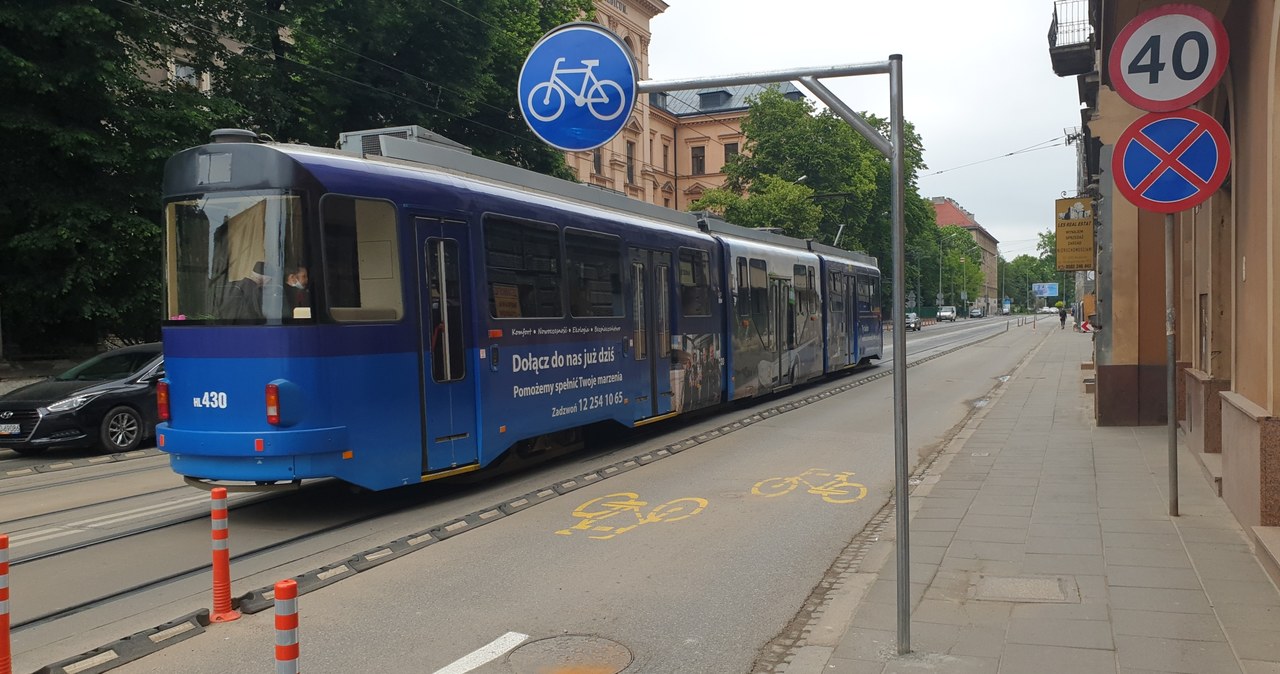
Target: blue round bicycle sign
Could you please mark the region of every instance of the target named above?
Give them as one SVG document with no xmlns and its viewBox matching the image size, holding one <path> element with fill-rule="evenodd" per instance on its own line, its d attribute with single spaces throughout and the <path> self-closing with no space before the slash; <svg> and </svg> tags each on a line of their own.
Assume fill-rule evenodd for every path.
<svg viewBox="0 0 1280 674">
<path fill-rule="evenodd" d="M 584 151 L 600 147 L 616 136 L 629 118 L 635 104 L 637 71 L 633 57 L 624 42 L 613 33 L 596 24 L 571 22 L 548 32 L 531 50 L 520 72 L 518 90 L 519 106 L 529 127 L 543 141 L 564 151 Z"/>
</svg>

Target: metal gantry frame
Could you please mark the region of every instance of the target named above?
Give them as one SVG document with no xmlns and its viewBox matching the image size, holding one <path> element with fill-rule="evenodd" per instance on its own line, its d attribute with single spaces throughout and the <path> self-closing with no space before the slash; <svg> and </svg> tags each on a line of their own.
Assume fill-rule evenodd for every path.
<svg viewBox="0 0 1280 674">
<path fill-rule="evenodd" d="M 897 641 L 899 655 L 910 652 L 910 608 L 908 475 L 906 369 L 905 323 L 905 235 L 904 212 L 905 184 L 905 139 L 903 105 L 902 55 L 896 54 L 881 62 L 821 67 L 799 68 L 674 80 L 650 80 L 637 82 L 637 93 L 642 94 L 750 84 L 766 84 L 799 81 L 817 98 L 867 140 L 892 163 L 892 257 L 895 276 L 892 290 L 893 320 L 893 360 L 895 463 L 895 509 L 897 548 Z M 886 139 L 876 129 L 819 81 L 826 78 L 888 74 L 890 82 L 890 138 Z"/>
</svg>

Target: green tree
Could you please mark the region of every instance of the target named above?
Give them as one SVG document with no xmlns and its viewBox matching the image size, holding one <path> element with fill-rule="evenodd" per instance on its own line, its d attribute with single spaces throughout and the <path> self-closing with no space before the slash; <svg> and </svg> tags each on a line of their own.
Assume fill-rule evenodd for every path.
<svg viewBox="0 0 1280 674">
<path fill-rule="evenodd" d="M 109 334 L 130 342 L 158 337 L 161 253 L 159 193 L 164 159 L 208 131 L 215 121 L 237 115 L 234 102 L 209 98 L 182 84 L 156 80 L 154 73 L 166 73 L 171 55 L 201 46 L 201 39 L 190 38 L 174 24 L 125 4 L 108 0 L 52 0 L 41 3 L 0 4 L 0 133 L 6 138 L 9 161 L 0 163 L 0 284 L 0 303 L 6 340 L 25 353 L 55 353 L 70 345 L 93 344 Z M 203 11 L 203 3 L 173 0 L 170 11 Z"/>
<path fill-rule="evenodd" d="M 465 3 L 377 0 L 355 3 L 337 0 L 270 1 L 266 7 L 239 1 L 218 25 L 220 31 L 236 40 L 219 55 L 218 93 L 238 101 L 253 114 L 248 123 L 278 139 L 331 146 L 341 132 L 414 123 L 471 147 L 478 155 L 570 178 L 563 154 L 535 138 L 520 117 L 515 96 L 519 67 L 531 47 L 545 32 L 556 25 L 592 15 L 591 0 L 475 0 Z"/>
<path fill-rule="evenodd" d="M 756 96 L 743 123 L 744 150 L 725 166 L 726 186 L 709 192 L 690 208 L 720 210 L 730 222 L 749 227 L 775 226 L 779 219 L 793 222 L 782 230 L 850 250 L 862 250 L 878 258 L 886 279 L 896 278 L 891 257 L 891 164 L 863 137 L 830 111 L 817 112 L 808 100 L 790 100 L 773 88 Z M 906 178 L 904 208 L 908 250 L 914 251 L 902 276 L 909 287 L 928 286 L 923 281 L 931 254 L 936 259 L 935 215 L 930 201 L 919 196 L 915 181 L 923 164 L 923 145 L 910 122 L 906 126 Z M 790 184 L 811 191 L 811 200 L 819 209 L 815 232 L 811 234 L 813 211 L 799 206 L 795 198 L 804 192 L 786 186 Z M 866 114 L 867 121 L 887 137 L 889 133 L 888 120 Z M 885 300 L 891 295 L 891 283 L 881 284 Z M 786 203 L 795 211 L 788 216 L 778 209 Z M 936 278 L 936 261 L 929 268 Z"/>
<path fill-rule="evenodd" d="M 250 2 L 243 0 L 52 0 L 42 3 L 0 3 L 0 124 L 13 160 L 0 167 L 0 304 L 6 341 L 26 351 L 58 351 L 61 343 L 92 344 L 108 334 L 130 341 L 156 338 L 161 314 L 161 217 L 159 197 L 164 161 L 177 150 L 204 142 L 211 129 L 224 126 L 248 128 L 284 140 L 332 147 L 340 131 L 418 124 L 473 147 L 479 155 L 570 178 L 562 154 L 535 139 L 520 117 L 513 92 L 521 61 L 538 38 L 554 25 L 592 15 L 591 0 L 476 0 L 466 3 L 437 2 L 313 0 Z M 213 83 L 207 94 L 165 76 L 176 58 Z"/>
</svg>

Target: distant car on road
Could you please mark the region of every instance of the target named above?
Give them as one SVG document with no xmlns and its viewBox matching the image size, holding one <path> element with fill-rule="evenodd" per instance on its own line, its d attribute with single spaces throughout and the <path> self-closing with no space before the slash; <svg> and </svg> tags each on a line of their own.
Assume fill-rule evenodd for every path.
<svg viewBox="0 0 1280 674">
<path fill-rule="evenodd" d="M 1037 313 L 1046 314 L 1058 314 L 1058 308 L 1050 306 L 1046 306 L 1039 309 Z"/>
<path fill-rule="evenodd" d="M 143 439 L 153 435 L 157 416 L 156 393 L 157 383 L 165 375 L 161 343 L 152 343 L 117 349 L 100 354 L 55 377 L 19 388 L 0 396 L 0 448 L 12 449 L 20 454 L 32 454 L 51 447 L 98 447 L 107 452 L 125 452 L 137 448 Z"/>
<path fill-rule="evenodd" d="M 938 309 L 937 320 L 940 321 L 945 321 L 943 320 L 954 322 L 957 317 L 957 311 L 955 306 L 943 306 Z"/>
<path fill-rule="evenodd" d="M 905 326 L 907 330 L 921 331 L 922 327 L 922 321 L 916 313 L 907 313 L 905 317 Z"/>
<path fill-rule="evenodd" d="M 969 314 L 969 318 L 979 318 L 983 316 L 983 312 L 981 308 L 975 307 L 970 309 Z"/>
</svg>

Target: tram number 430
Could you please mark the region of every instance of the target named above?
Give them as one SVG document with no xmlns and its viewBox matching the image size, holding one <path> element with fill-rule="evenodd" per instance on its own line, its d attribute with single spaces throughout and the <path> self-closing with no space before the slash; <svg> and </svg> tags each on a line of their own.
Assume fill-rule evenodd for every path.
<svg viewBox="0 0 1280 674">
<path fill-rule="evenodd" d="M 224 392 L 204 392 L 202 396 L 193 397 L 193 407 L 200 408 L 214 408 L 223 409 L 227 408 L 227 394 Z"/>
</svg>

